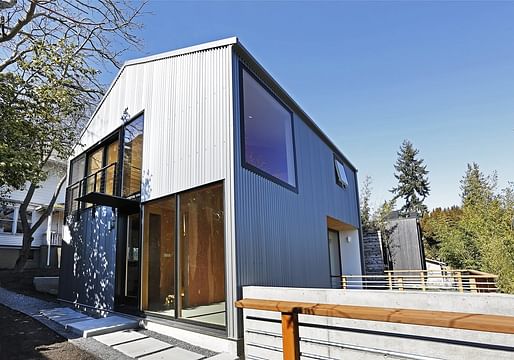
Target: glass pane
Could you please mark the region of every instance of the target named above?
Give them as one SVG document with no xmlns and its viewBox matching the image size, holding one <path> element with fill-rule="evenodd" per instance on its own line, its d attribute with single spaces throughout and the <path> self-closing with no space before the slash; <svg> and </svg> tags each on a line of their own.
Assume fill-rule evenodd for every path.
<svg viewBox="0 0 514 360">
<path fill-rule="evenodd" d="M 128 297 L 137 297 L 139 277 L 138 263 L 139 257 L 139 229 L 140 223 L 139 218 L 139 214 L 136 214 L 128 216 L 127 250 L 126 248 L 126 278 L 125 295 Z"/>
<path fill-rule="evenodd" d="M 72 160 L 71 165 L 71 179 L 69 183 L 70 185 L 74 184 L 85 177 L 85 155 L 82 155 Z"/>
<path fill-rule="evenodd" d="M 341 259 L 339 237 L 339 233 L 330 229 L 328 232 L 330 266 L 331 286 L 334 288 L 341 288 Z"/>
<path fill-rule="evenodd" d="M 105 185 L 102 189 L 104 193 L 111 195 L 115 194 L 115 179 L 116 165 L 114 165 L 107 168 L 105 172 Z M 118 163 L 118 152 L 119 144 L 117 140 L 107 146 L 107 161 L 106 166 Z"/>
<path fill-rule="evenodd" d="M 144 116 L 139 117 L 126 126 L 125 131 L 124 147 L 123 186 L 123 196 L 128 196 L 140 192 L 141 182 L 142 157 L 143 147 L 143 136 Z"/>
<path fill-rule="evenodd" d="M 0 233 L 12 233 L 13 231 L 14 213 L 14 208 L 6 206 L 0 206 Z"/>
<path fill-rule="evenodd" d="M 174 196 L 144 205 L 144 226 L 143 257 L 142 306 L 143 310 L 158 312 L 167 315 L 174 316 L 175 298 L 175 243 L 176 201 Z"/>
<path fill-rule="evenodd" d="M 345 187 L 348 185 L 348 181 L 345 169 L 343 164 L 337 160 L 335 160 L 336 173 L 337 181 L 339 184 Z"/>
<path fill-rule="evenodd" d="M 87 174 L 90 175 L 95 173 L 102 168 L 103 164 L 103 147 L 88 156 L 88 169 Z M 87 192 L 95 192 L 100 190 L 101 180 L 100 174 L 95 175 L 97 176 L 92 176 L 88 178 L 87 183 Z"/>
<path fill-rule="evenodd" d="M 282 181 L 294 187 L 296 186 L 293 146 L 291 113 L 251 76 L 247 71 L 243 70 L 244 124 L 244 154 L 246 163 L 253 166 Z"/>
<path fill-rule="evenodd" d="M 210 323 L 225 326 L 225 270 L 224 247 L 224 207 L 223 184 L 219 184 L 188 192 L 180 195 L 180 251 L 181 273 L 180 272 L 182 301 L 181 317 L 197 321 Z"/>
</svg>

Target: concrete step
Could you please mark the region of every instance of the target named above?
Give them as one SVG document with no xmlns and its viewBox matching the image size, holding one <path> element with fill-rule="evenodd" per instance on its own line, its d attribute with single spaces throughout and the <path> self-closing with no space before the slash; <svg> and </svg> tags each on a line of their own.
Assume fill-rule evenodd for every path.
<svg viewBox="0 0 514 360">
<path fill-rule="evenodd" d="M 103 318 L 95 319 L 90 319 L 83 321 L 74 322 L 67 325 L 65 328 L 83 337 L 89 337 L 118 331 L 122 330 L 139 328 L 139 321 L 115 315 Z"/>
<path fill-rule="evenodd" d="M 34 276 L 33 281 L 34 286 L 37 291 L 42 292 L 48 293 L 53 295 L 57 295 L 58 293 L 59 281 L 59 277 L 35 277 Z"/>
<path fill-rule="evenodd" d="M 172 345 L 169 344 L 154 338 L 145 338 L 142 339 L 126 343 L 114 346 L 113 348 L 132 358 L 139 358 L 155 353 L 172 348 Z"/>
<path fill-rule="evenodd" d="M 236 360 L 240 359 L 238 357 L 228 353 L 221 353 L 214 356 L 206 358 L 206 360 Z"/>
<path fill-rule="evenodd" d="M 99 335 L 92 337 L 98 341 L 108 346 L 114 346 L 149 337 L 140 333 L 136 330 L 125 330 Z"/>
<path fill-rule="evenodd" d="M 65 327 L 69 324 L 74 322 L 88 320 L 93 320 L 93 318 L 67 307 L 60 307 L 62 308 L 57 308 L 41 310 L 40 313 L 44 316 L 51 320 L 56 322 Z"/>
<path fill-rule="evenodd" d="M 177 360 L 197 360 L 204 359 L 204 356 L 184 349 L 178 347 L 174 347 L 168 349 L 151 354 L 138 358 L 142 360 L 166 360 L 170 359 Z"/>
</svg>

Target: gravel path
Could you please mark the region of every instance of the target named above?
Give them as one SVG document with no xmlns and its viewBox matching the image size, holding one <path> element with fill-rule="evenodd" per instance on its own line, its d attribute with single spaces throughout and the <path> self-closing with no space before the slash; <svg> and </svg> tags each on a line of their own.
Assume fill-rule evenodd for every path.
<svg viewBox="0 0 514 360">
<path fill-rule="evenodd" d="M 62 326 L 53 321 L 48 319 L 40 314 L 40 310 L 58 307 L 59 305 L 54 302 L 50 302 L 16 293 L 0 287 L 0 304 L 27 315 L 43 324 L 50 329 L 62 337 L 69 340 L 71 344 L 93 355 L 94 357 L 107 360 L 127 360 L 131 358 L 91 338 L 87 338 L 77 337 L 76 335 L 66 331 Z"/>
</svg>

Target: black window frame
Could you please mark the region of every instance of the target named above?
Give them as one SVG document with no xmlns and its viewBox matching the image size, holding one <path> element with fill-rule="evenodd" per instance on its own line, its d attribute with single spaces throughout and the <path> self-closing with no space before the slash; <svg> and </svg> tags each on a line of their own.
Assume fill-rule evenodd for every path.
<svg viewBox="0 0 514 360">
<path fill-rule="evenodd" d="M 241 166 L 274 183 L 282 186 L 298 194 L 299 183 L 298 185 L 298 175 L 296 155 L 296 148 L 294 120 L 294 113 L 261 79 L 243 63 L 239 60 L 239 99 L 240 109 L 239 113 L 240 121 L 241 161 Z M 244 96 L 243 71 L 245 71 L 270 95 L 290 114 L 291 132 L 293 151 L 294 174 L 295 180 L 295 186 L 294 186 L 283 180 L 278 178 L 251 164 L 246 161 L 245 135 L 244 112 Z"/>
<path fill-rule="evenodd" d="M 336 181 L 336 184 L 340 187 L 344 189 L 347 189 L 349 185 L 348 175 L 345 166 L 344 161 L 343 161 L 338 157 L 334 154 L 333 159 L 334 173 Z M 344 170 L 346 179 L 346 183 L 344 183 L 340 177 L 339 171 L 337 163 L 340 163 Z"/>
<path fill-rule="evenodd" d="M 119 156 L 119 160 L 122 164 L 120 168 L 119 167 L 120 173 L 120 196 L 126 198 L 141 197 L 141 185 L 139 191 L 137 191 L 128 195 L 123 194 L 124 171 L 124 167 L 125 163 L 124 164 L 125 146 L 125 135 L 126 127 L 130 125 L 137 120 L 142 117 L 143 119 L 143 144 L 142 153 L 144 150 L 144 133 L 145 115 L 144 111 L 140 111 L 133 116 L 123 124 L 119 130 L 120 137 L 123 141 L 120 140 Z M 144 154 L 141 154 L 142 159 Z M 142 176 L 142 169 L 141 170 L 141 178 Z"/>
</svg>

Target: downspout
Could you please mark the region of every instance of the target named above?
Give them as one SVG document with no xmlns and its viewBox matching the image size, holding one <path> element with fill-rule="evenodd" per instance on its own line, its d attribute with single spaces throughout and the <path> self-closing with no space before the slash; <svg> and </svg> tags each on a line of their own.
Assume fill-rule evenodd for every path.
<svg viewBox="0 0 514 360">
<path fill-rule="evenodd" d="M 46 266 L 48 267 L 50 266 L 50 262 L 51 242 L 51 229 L 53 213 L 52 211 L 48 216 L 47 219 L 47 223 L 46 240 L 48 248 L 47 251 L 47 259 Z"/>
</svg>

